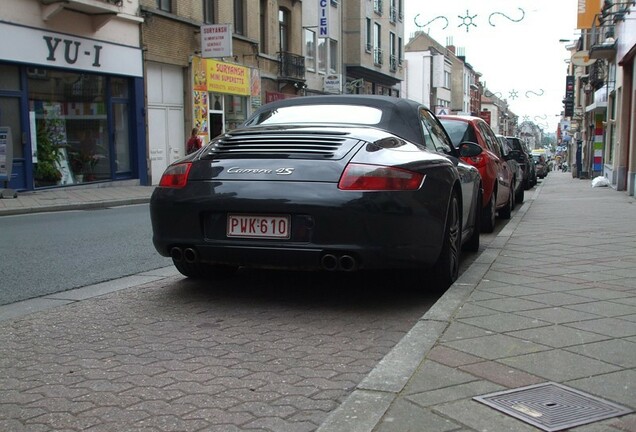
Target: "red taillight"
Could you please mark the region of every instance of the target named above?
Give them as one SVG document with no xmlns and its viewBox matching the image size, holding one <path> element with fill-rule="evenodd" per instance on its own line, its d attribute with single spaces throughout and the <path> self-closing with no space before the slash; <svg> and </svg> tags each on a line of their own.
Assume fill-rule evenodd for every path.
<svg viewBox="0 0 636 432">
<path fill-rule="evenodd" d="M 465 162 L 469 164 L 478 168 L 483 167 L 486 163 L 486 157 L 482 155 L 476 155 L 478 156 L 466 157 L 462 158 Z"/>
<path fill-rule="evenodd" d="M 168 167 L 162 176 L 159 185 L 161 187 L 178 188 L 182 188 L 186 186 L 189 172 L 191 167 L 191 163 L 187 162 L 171 166 Z"/>
<path fill-rule="evenodd" d="M 338 188 L 342 190 L 362 190 L 369 191 L 392 190 L 417 190 L 421 185 L 424 179 L 424 175 L 422 174 L 398 168 L 372 165 L 354 164 L 349 164 L 346 168 L 338 184 Z"/>
</svg>

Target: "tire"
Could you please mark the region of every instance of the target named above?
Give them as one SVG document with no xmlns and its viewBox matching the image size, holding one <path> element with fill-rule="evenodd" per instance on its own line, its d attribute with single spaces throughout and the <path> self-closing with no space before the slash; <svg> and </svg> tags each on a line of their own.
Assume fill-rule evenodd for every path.
<svg viewBox="0 0 636 432">
<path fill-rule="evenodd" d="M 525 192 L 524 187 L 520 187 L 518 190 L 518 192 L 516 194 L 515 199 L 518 204 L 522 204 L 524 201 Z"/>
<path fill-rule="evenodd" d="M 182 275 L 192 279 L 222 279 L 231 276 L 236 273 L 238 269 L 237 267 L 229 266 L 215 265 L 197 262 L 193 263 L 189 263 L 185 261 L 177 261 L 173 258 L 173 264 Z"/>
<path fill-rule="evenodd" d="M 459 272 L 459 263 L 461 252 L 461 228 L 462 226 L 459 199 L 456 193 L 453 193 L 450 200 L 446 217 L 445 229 L 444 233 L 442 249 L 437 261 L 433 268 L 435 279 L 440 289 L 445 290 L 458 278 Z"/>
<path fill-rule="evenodd" d="M 515 198 L 514 189 L 514 185 L 512 185 L 509 191 L 509 197 L 507 202 L 505 206 L 499 210 L 499 215 L 502 219 L 506 219 L 506 220 L 511 218 L 513 208 L 514 208 L 515 203 L 514 196 Z"/>
<path fill-rule="evenodd" d="M 481 222 L 481 231 L 487 233 L 492 233 L 495 227 L 496 205 L 496 196 L 497 190 L 493 189 L 490 200 L 487 206 L 482 209 Z"/>
<path fill-rule="evenodd" d="M 477 204 L 474 213 L 473 229 L 472 233 L 470 237 L 464 244 L 464 249 L 471 252 L 476 252 L 479 250 L 480 242 L 481 220 L 481 212 L 482 192 L 480 187 L 477 199 Z"/>
</svg>

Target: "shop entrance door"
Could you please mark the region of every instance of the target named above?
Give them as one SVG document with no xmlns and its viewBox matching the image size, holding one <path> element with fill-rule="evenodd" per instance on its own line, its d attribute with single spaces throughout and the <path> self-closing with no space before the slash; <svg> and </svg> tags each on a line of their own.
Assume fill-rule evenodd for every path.
<svg viewBox="0 0 636 432">
<path fill-rule="evenodd" d="M 159 183 L 162 174 L 170 163 L 175 161 L 184 155 L 184 146 L 185 138 L 181 136 L 184 129 L 184 112 L 182 108 L 178 107 L 148 107 L 148 121 L 149 129 L 148 133 L 150 146 L 150 157 L 152 184 L 155 185 Z"/>
</svg>

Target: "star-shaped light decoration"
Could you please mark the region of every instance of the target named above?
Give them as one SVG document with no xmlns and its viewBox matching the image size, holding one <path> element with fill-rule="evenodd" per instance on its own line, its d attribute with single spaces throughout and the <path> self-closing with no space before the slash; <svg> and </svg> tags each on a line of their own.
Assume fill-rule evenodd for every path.
<svg viewBox="0 0 636 432">
<path fill-rule="evenodd" d="M 466 27 L 466 32 L 468 32 L 471 25 L 477 27 L 477 26 L 473 21 L 477 14 L 470 16 L 468 9 L 466 12 L 466 16 L 458 16 L 462 21 L 463 22 L 457 26 L 460 27 L 463 25 Z"/>
<path fill-rule="evenodd" d="M 523 117 L 523 121 L 525 122 L 530 121 L 530 117 L 528 115 L 524 115 Z"/>
<path fill-rule="evenodd" d="M 509 92 L 509 97 L 514 100 L 515 99 L 518 97 L 518 93 L 517 91 L 513 89 L 513 90 Z"/>
</svg>

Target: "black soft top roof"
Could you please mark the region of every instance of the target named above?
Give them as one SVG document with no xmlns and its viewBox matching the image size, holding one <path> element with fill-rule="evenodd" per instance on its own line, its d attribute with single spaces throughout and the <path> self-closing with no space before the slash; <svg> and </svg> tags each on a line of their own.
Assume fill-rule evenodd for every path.
<svg viewBox="0 0 636 432">
<path fill-rule="evenodd" d="M 388 131 L 409 141 L 417 143 L 422 141 L 419 113 L 419 108 L 427 108 L 419 103 L 408 99 L 376 95 L 320 95 L 313 96 L 298 97 L 280 100 L 261 106 L 247 121 L 261 113 L 284 107 L 307 105 L 355 105 L 379 108 L 383 113 L 380 122 L 374 126 Z"/>
</svg>

